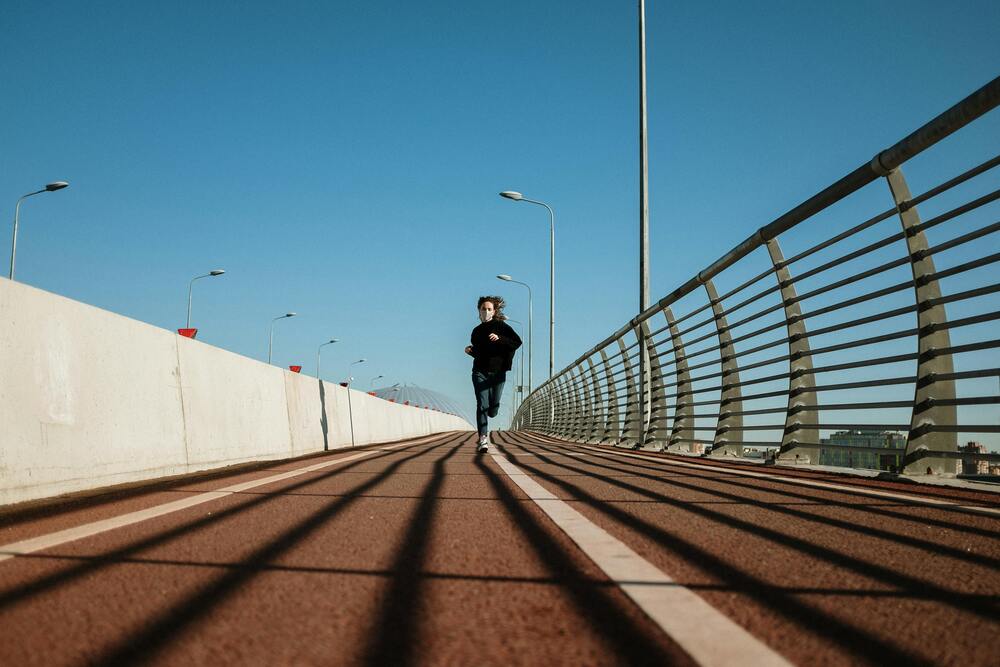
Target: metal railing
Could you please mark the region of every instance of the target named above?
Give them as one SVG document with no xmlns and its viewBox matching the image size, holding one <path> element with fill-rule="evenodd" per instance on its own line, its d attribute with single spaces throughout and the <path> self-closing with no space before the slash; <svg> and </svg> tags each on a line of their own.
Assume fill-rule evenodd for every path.
<svg viewBox="0 0 1000 667">
<path fill-rule="evenodd" d="M 766 226 L 585 353 L 526 398 L 515 415 L 511 428 L 540 431 L 575 441 L 737 457 L 766 450 L 776 463 L 838 464 L 891 469 L 911 473 L 954 473 L 960 459 L 1000 461 L 1000 455 L 959 451 L 958 437 L 1000 432 L 996 420 L 983 418 L 988 406 L 1000 404 L 995 379 L 1000 379 L 998 349 L 1000 229 L 999 155 L 913 197 L 900 165 L 1000 104 L 999 77 L 901 141 Z M 817 243 L 814 226 L 796 226 L 821 219 L 837 232 Z M 876 181 L 886 183 L 891 200 L 878 205 Z M 780 245 L 803 246 L 787 259 Z"/>
</svg>

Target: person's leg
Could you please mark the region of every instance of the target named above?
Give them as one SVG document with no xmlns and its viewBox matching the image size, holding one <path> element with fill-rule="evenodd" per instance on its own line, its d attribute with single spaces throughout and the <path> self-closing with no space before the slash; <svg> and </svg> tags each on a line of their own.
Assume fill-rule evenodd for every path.
<svg viewBox="0 0 1000 667">
<path fill-rule="evenodd" d="M 487 376 L 478 371 L 473 371 L 472 376 L 472 380 L 476 397 L 476 417 L 478 434 L 480 438 L 486 435 L 488 431 L 488 420 L 487 416 L 489 408 L 489 389 Z"/>
<path fill-rule="evenodd" d="M 491 418 L 497 416 L 500 408 L 502 393 L 505 383 L 506 373 L 502 371 L 494 374 L 490 385 L 488 415 Z"/>
</svg>

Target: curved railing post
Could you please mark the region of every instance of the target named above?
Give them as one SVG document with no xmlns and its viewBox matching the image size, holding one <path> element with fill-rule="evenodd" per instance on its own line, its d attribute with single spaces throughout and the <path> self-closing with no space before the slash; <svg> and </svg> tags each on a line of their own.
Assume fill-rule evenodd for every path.
<svg viewBox="0 0 1000 667">
<path fill-rule="evenodd" d="M 806 329 L 796 291 L 777 239 L 768 239 L 766 244 L 780 290 L 786 323 L 789 351 L 789 384 L 787 408 L 782 439 L 777 457 L 779 461 L 818 465 L 820 454 L 820 438 L 818 428 L 808 426 L 803 429 L 802 424 L 815 425 L 819 423 L 816 407 L 815 378 L 811 371 L 813 367 Z"/>
<path fill-rule="evenodd" d="M 563 438 L 572 439 L 576 422 L 579 417 L 579 413 L 576 403 L 576 392 L 573 375 L 573 369 L 569 369 L 563 374 L 561 395 L 562 397 L 558 404 L 562 410 L 562 418 L 559 422 L 559 431 Z"/>
<path fill-rule="evenodd" d="M 640 400 L 634 371 L 631 363 L 628 358 L 627 348 L 623 336 L 618 338 L 618 343 L 624 363 L 626 382 L 626 407 L 623 428 L 619 444 L 630 447 L 637 448 L 641 446 L 644 406 L 639 405 Z M 637 357 L 643 352 L 637 345 L 635 349 Z"/>
<path fill-rule="evenodd" d="M 670 435 L 667 421 L 668 407 L 665 395 L 661 361 L 657 354 L 656 346 L 650 333 L 648 319 L 640 323 L 636 330 L 637 338 L 645 342 L 647 384 L 649 388 L 645 395 L 647 406 L 643 406 L 644 420 L 646 428 L 642 441 L 644 447 L 650 447 L 662 450 L 668 445 Z"/>
<path fill-rule="evenodd" d="M 601 348 L 600 352 L 605 373 L 605 379 L 608 392 L 606 418 L 601 444 L 617 444 L 621 431 L 619 405 L 617 389 L 611 369 L 610 361 L 605 350 Z"/>
<path fill-rule="evenodd" d="M 601 394 L 601 389 L 597 369 L 593 361 L 592 357 L 588 356 L 586 361 L 588 365 L 588 374 L 590 378 L 590 389 L 592 393 L 590 414 L 591 418 L 590 424 L 590 428 L 585 440 L 587 443 L 594 444 L 601 442 L 604 435 L 604 430 L 606 422 L 605 417 L 605 410 Z"/>
<path fill-rule="evenodd" d="M 576 421 L 573 439 L 580 442 L 585 442 L 589 436 L 591 428 L 592 417 L 591 410 L 591 394 L 589 390 L 588 376 L 581 361 L 576 368 L 577 373 L 576 394 Z"/>
<path fill-rule="evenodd" d="M 547 429 L 547 433 L 554 436 L 557 435 L 558 424 L 561 416 L 560 405 L 560 385 L 561 379 L 557 376 L 552 381 L 548 395 L 548 411 L 549 417 Z"/>
<path fill-rule="evenodd" d="M 551 396 L 552 404 L 550 410 L 552 417 L 550 425 L 550 434 L 558 436 L 563 436 L 563 424 L 566 412 L 565 405 L 565 375 L 561 375 L 556 377 L 553 383 L 553 390 Z"/>
<path fill-rule="evenodd" d="M 935 405 L 935 401 L 955 401 L 955 384 L 953 379 L 942 380 L 937 376 L 953 374 L 953 361 L 950 352 L 939 352 L 951 348 L 948 330 L 940 327 L 947 322 L 944 304 L 931 305 L 933 301 L 942 297 L 938 280 L 934 279 L 935 269 L 932 257 L 926 253 L 928 246 L 926 237 L 922 230 L 915 229 L 921 222 L 916 206 L 910 205 L 911 194 L 901 170 L 897 168 L 885 175 L 897 208 L 905 236 L 912 271 L 917 308 L 918 346 L 919 354 L 914 402 L 903 463 L 903 472 L 916 474 L 927 473 L 954 473 L 956 469 L 955 459 L 936 457 L 918 458 L 921 450 L 957 452 L 957 433 L 932 430 L 936 425 L 957 425 L 957 408 L 953 405 Z"/>
<path fill-rule="evenodd" d="M 551 384 L 543 385 L 543 387 L 539 392 L 534 415 L 535 430 L 545 433 L 548 429 L 547 423 L 549 418 L 549 405 L 548 398 L 551 388 Z"/>
<path fill-rule="evenodd" d="M 690 376 L 683 343 L 676 321 L 670 308 L 665 306 L 662 310 L 668 324 L 670 335 L 670 343 L 673 350 L 677 381 L 677 395 L 675 403 L 673 423 L 668 448 L 672 450 L 694 452 L 695 448 L 693 428 L 694 424 Z"/>
<path fill-rule="evenodd" d="M 541 408 L 538 412 L 538 429 L 543 433 L 552 433 L 552 392 L 554 388 L 554 383 L 550 382 L 545 386 L 545 390 L 542 394 Z"/>
<path fill-rule="evenodd" d="M 708 279 L 704 283 L 712 308 L 720 346 L 720 358 L 722 373 L 721 383 L 722 387 L 721 400 L 715 436 L 711 456 L 743 456 L 743 447 L 739 440 L 733 441 L 735 436 L 742 435 L 742 414 L 732 414 L 742 412 L 741 394 L 738 363 L 735 358 L 735 352 L 723 308 L 712 280 Z"/>
<path fill-rule="evenodd" d="M 561 394 L 561 376 L 557 376 L 553 380 L 550 386 L 548 412 L 550 416 L 547 431 L 550 435 L 558 435 L 558 428 L 562 413 L 560 404 Z"/>
</svg>

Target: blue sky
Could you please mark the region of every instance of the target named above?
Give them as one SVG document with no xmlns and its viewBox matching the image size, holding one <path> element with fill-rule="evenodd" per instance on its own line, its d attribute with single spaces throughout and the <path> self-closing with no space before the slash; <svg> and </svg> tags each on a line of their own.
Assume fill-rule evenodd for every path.
<svg viewBox="0 0 1000 667">
<path fill-rule="evenodd" d="M 535 288 L 535 384 L 547 369 L 548 218 L 543 208 L 501 200 L 496 192 L 512 188 L 553 205 L 556 213 L 556 368 L 560 368 L 627 321 L 636 312 L 638 243 L 636 14 L 634 2 L 182 2 L 5 2 L 0 58 L 0 206 L 51 180 L 70 180 L 70 189 L 28 200 L 22 209 L 17 276 L 23 282 L 166 328 L 183 327 L 189 278 L 217 267 L 228 274 L 196 284 L 194 319 L 201 341 L 264 359 L 270 318 L 293 309 L 300 317 L 277 323 L 274 360 L 314 371 L 316 347 L 333 335 L 343 342 L 324 348 L 324 377 L 341 380 L 349 361 L 367 356 L 367 369 L 355 374 L 366 386 L 372 376 L 419 384 L 472 404 L 465 346 L 479 293 L 504 294 L 512 317 L 526 321 L 523 289 L 495 280 L 496 273 L 509 273 Z M 665 295 L 763 225 L 853 169 L 998 74 L 1000 7 L 996 2 L 713 2 L 654 2 L 647 9 L 652 296 Z M 996 112 L 942 145 L 933 164 L 915 164 L 909 178 L 926 187 L 996 153 L 1000 122 Z"/>
</svg>

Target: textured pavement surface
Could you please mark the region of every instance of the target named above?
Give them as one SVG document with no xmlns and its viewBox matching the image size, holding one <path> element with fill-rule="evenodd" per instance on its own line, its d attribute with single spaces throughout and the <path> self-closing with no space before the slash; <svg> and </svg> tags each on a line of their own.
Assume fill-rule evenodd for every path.
<svg viewBox="0 0 1000 667">
<path fill-rule="evenodd" d="M 238 664 L 243 665 L 698 665 L 502 472 L 492 455 L 502 457 L 791 662 L 804 665 L 909 664 L 995 665 L 1000 651 L 1000 516 L 864 493 L 878 490 L 996 509 L 1000 495 L 748 466 L 576 445 L 534 434 L 494 433 L 490 455 L 475 454 L 473 433 L 452 433 L 392 448 L 376 446 L 169 482 L 0 515 L 0 544 L 4 545 L 364 451 L 372 455 L 257 487 L 148 520 L 0 562 L 0 665 Z M 856 490 L 808 487 L 799 482 L 822 481 Z M 733 474 L 749 470 L 766 473 L 764 478 Z"/>
</svg>

